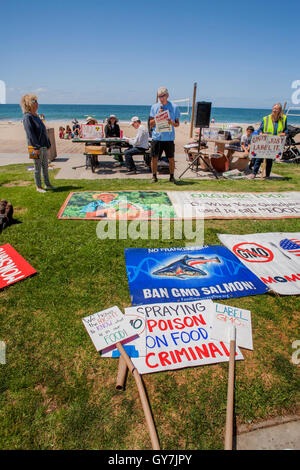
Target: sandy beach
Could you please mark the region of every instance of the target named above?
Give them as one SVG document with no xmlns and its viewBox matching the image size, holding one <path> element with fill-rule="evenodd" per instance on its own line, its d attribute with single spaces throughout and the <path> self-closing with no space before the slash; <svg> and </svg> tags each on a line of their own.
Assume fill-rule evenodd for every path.
<svg viewBox="0 0 300 470">
<path fill-rule="evenodd" d="M 18 154 L 27 153 L 27 143 L 24 128 L 22 122 L 7 121 L 9 122 L 0 121 L 0 153 L 11 153 Z M 57 154 L 76 153 L 83 153 L 84 149 L 84 144 L 73 143 L 71 140 L 60 139 L 58 135 L 60 126 L 65 127 L 68 123 L 72 128 L 72 123 L 64 121 L 63 122 L 57 121 L 46 121 L 46 128 L 54 128 Z M 184 153 L 184 145 L 185 145 L 194 140 L 190 138 L 190 123 L 184 124 L 182 122 L 175 132 L 176 136 L 175 142 L 176 148 L 176 154 L 180 154 Z M 129 137 L 134 137 L 136 133 L 135 129 L 128 123 L 121 122 L 120 127 L 123 131 L 124 136 Z M 241 126 L 245 130 L 249 124 L 241 123 L 237 124 L 233 123 L 231 125 Z M 215 123 L 212 127 L 221 127 L 223 123 Z M 145 126 L 146 122 L 142 122 Z M 259 125 L 257 122 L 255 126 Z"/>
</svg>

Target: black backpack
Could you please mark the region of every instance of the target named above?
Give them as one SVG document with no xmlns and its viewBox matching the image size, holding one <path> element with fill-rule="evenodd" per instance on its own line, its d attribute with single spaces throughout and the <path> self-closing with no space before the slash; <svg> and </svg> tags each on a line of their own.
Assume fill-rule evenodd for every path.
<svg viewBox="0 0 300 470">
<path fill-rule="evenodd" d="M 1 234 L 2 230 L 13 223 L 13 205 L 5 200 L 0 200 L 0 232 Z"/>
</svg>

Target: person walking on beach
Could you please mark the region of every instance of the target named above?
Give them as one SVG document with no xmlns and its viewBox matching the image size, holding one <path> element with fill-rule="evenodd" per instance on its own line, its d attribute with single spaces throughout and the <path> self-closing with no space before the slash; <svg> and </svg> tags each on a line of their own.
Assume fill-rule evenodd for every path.
<svg viewBox="0 0 300 470">
<path fill-rule="evenodd" d="M 287 135 L 287 119 L 286 115 L 282 114 L 282 107 L 280 103 L 278 103 L 273 106 L 272 111 L 270 115 L 264 117 L 258 130 L 258 134 L 283 135 Z M 254 179 L 258 173 L 261 164 L 264 159 L 256 158 L 253 164 L 253 172 L 250 176 L 250 179 Z M 266 178 L 270 177 L 273 161 L 272 159 L 266 159 Z"/>
<path fill-rule="evenodd" d="M 43 193 L 47 192 L 42 188 L 41 175 L 41 170 L 42 170 L 45 186 L 47 190 L 56 189 L 50 184 L 48 172 L 48 150 L 51 146 L 51 144 L 47 134 L 46 128 L 43 122 L 37 114 L 38 106 L 38 99 L 36 95 L 32 94 L 26 94 L 21 99 L 20 105 L 23 113 L 23 123 L 26 134 L 28 145 L 29 146 L 33 147 L 38 158 L 34 159 L 34 175 L 37 191 Z"/>
<path fill-rule="evenodd" d="M 175 151 L 175 146 L 174 142 L 175 138 L 175 132 L 174 128 L 179 126 L 180 112 L 178 107 L 174 104 L 168 101 L 169 95 L 168 89 L 164 87 L 159 87 L 157 94 L 160 102 L 153 104 L 150 111 L 150 125 L 152 129 L 151 156 L 152 182 L 157 182 L 157 168 L 158 160 L 164 151 L 169 162 L 170 182 L 176 183 L 174 177 L 175 163 L 174 159 Z M 168 119 L 164 121 L 162 120 L 159 127 L 157 124 L 158 115 L 164 111 L 168 111 L 169 115 Z"/>
</svg>

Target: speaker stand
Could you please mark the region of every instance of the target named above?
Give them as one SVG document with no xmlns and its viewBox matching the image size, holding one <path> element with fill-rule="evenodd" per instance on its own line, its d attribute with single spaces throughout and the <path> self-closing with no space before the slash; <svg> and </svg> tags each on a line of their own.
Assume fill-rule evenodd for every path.
<svg viewBox="0 0 300 470">
<path fill-rule="evenodd" d="M 201 145 L 201 141 L 202 127 L 200 127 L 199 135 L 198 148 L 198 152 L 196 156 L 193 160 L 184 171 L 178 178 L 180 179 L 194 164 L 197 160 L 199 158 L 201 159 L 208 168 L 214 175 L 216 179 L 219 179 L 217 173 L 214 168 L 212 168 L 210 164 L 204 159 L 200 150 Z"/>
</svg>

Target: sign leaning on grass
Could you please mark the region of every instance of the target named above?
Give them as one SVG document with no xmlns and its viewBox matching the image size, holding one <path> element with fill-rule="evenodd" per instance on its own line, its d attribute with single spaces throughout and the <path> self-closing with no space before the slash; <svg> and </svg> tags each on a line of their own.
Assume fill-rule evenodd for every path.
<svg viewBox="0 0 300 470">
<path fill-rule="evenodd" d="M 300 294 L 300 232 L 296 233 L 270 232 L 272 233 L 262 233 L 242 235 L 236 235 L 218 234 L 220 241 L 249 269 L 268 287 L 279 294 L 286 295 L 293 295 Z"/>
<path fill-rule="evenodd" d="M 6 244 L 0 247 L 0 289 L 1 289 L 21 280 L 30 276 L 36 273 L 36 271 L 14 248 L 10 244 Z"/>
<path fill-rule="evenodd" d="M 281 157 L 283 152 L 286 138 L 285 136 L 281 136 L 273 135 L 264 134 L 260 135 L 253 135 L 251 140 L 250 153 L 251 157 L 256 158 L 270 159 L 274 160 Z"/>
<path fill-rule="evenodd" d="M 229 355 L 228 344 L 222 341 L 215 340 L 210 337 L 213 315 L 212 307 L 213 303 L 209 300 L 199 301 L 192 302 L 170 303 L 162 303 L 133 307 L 125 309 L 125 316 L 130 315 L 145 316 L 147 325 L 146 342 L 147 355 L 131 359 L 140 374 L 150 373 L 211 364 L 228 361 Z M 237 347 L 236 359 L 243 359 L 243 355 Z M 131 342 L 137 345 L 136 340 Z"/>
<path fill-rule="evenodd" d="M 203 299 L 217 299 L 262 294 L 268 291 L 268 287 L 255 275 L 247 268 L 226 247 L 219 245 L 208 246 L 176 248 L 154 248 L 150 249 L 136 248 L 125 249 L 126 268 L 130 292 L 133 306 L 161 302 L 170 302 L 193 301 Z"/>
<path fill-rule="evenodd" d="M 105 350 L 106 351 L 113 349 L 118 342 L 122 343 L 127 342 L 137 335 L 136 330 L 131 325 L 129 319 L 125 317 L 117 306 L 112 307 L 88 316 L 82 319 L 84 325 L 97 351 Z"/>
</svg>

